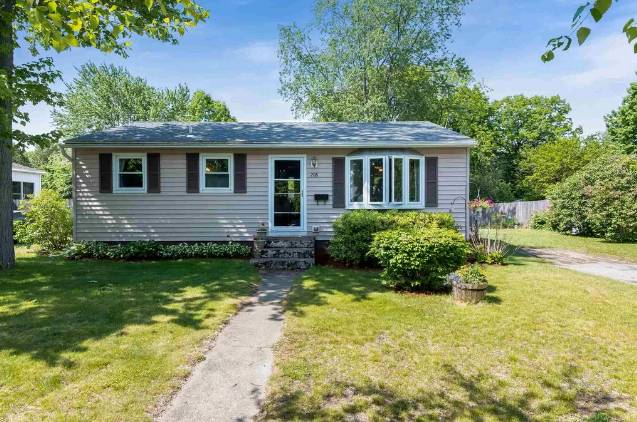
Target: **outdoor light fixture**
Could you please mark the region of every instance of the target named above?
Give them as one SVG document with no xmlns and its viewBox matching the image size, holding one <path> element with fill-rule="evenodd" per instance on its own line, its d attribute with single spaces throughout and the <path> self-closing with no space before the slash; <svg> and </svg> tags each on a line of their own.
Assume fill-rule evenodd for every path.
<svg viewBox="0 0 637 422">
<path fill-rule="evenodd" d="M 318 166 L 318 161 L 316 156 L 312 156 L 314 157 L 311 157 L 311 168 L 316 169 Z"/>
</svg>

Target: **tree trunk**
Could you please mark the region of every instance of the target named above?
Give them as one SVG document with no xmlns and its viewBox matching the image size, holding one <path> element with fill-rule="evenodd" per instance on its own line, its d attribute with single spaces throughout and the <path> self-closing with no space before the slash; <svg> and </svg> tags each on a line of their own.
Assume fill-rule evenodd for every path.
<svg viewBox="0 0 637 422">
<path fill-rule="evenodd" d="M 5 269 L 15 266 L 15 259 L 12 228 L 13 213 L 12 200 L 12 119 L 13 115 L 11 94 L 5 98 L 0 98 L 0 268 Z M 13 74 L 13 58 L 14 44 L 12 24 L 15 0 L 4 0 L 2 8 L 2 19 L 0 19 L 0 72 L 11 78 Z"/>
</svg>

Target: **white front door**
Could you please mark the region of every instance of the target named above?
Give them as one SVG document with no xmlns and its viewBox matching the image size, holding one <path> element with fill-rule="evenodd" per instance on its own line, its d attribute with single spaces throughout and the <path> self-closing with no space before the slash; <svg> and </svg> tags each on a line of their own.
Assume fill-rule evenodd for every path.
<svg viewBox="0 0 637 422">
<path fill-rule="evenodd" d="M 291 155 L 287 156 L 270 156 L 269 169 L 269 221 L 270 231 L 277 232 L 293 232 L 306 231 L 305 224 L 305 156 Z"/>
</svg>

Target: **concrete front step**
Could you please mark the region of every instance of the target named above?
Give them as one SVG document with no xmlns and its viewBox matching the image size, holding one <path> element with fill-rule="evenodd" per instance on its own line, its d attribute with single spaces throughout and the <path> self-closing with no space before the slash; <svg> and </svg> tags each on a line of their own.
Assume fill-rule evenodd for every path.
<svg viewBox="0 0 637 422">
<path fill-rule="evenodd" d="M 314 248 L 315 243 L 314 238 L 308 237 L 269 237 L 265 239 L 264 248 L 274 248 L 278 249 L 289 248 Z"/>
<path fill-rule="evenodd" d="M 305 270 L 310 268 L 314 263 L 314 258 L 291 258 L 293 259 L 285 258 L 254 258 L 250 262 L 259 269 L 278 270 Z"/>
<path fill-rule="evenodd" d="M 295 258 L 314 258 L 314 248 L 266 248 L 259 251 L 256 257 L 259 258 L 284 258 L 288 259 Z"/>
</svg>

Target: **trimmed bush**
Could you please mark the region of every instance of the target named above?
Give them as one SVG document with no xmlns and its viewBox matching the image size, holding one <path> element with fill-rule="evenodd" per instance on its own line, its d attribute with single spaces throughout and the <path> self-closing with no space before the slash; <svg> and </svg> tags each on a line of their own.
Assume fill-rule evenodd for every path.
<svg viewBox="0 0 637 422">
<path fill-rule="evenodd" d="M 550 227 L 557 231 L 598 237 L 613 241 L 624 242 L 637 241 L 637 157 L 622 155 L 606 155 L 598 158 L 555 187 L 550 196 L 552 205 L 547 215 Z"/>
<path fill-rule="evenodd" d="M 443 228 L 455 230 L 456 226 L 452 214 L 432 213 L 421 211 L 405 211 L 391 210 L 387 211 L 367 210 L 355 210 L 342 214 L 334 223 L 334 236 L 329 246 L 330 255 L 337 260 L 353 266 L 374 266 L 378 265 L 377 259 L 369 253 L 374 234 L 388 229 L 401 228 L 411 230 L 417 228 Z"/>
<path fill-rule="evenodd" d="M 65 250 L 65 257 L 72 260 L 85 259 L 130 260 L 165 259 L 204 258 L 247 258 L 252 254 L 249 246 L 237 243 L 204 243 L 186 244 L 186 243 L 167 245 L 154 241 L 138 241 L 120 244 L 109 244 L 102 242 L 83 241 L 74 244 Z"/>
<path fill-rule="evenodd" d="M 375 234 L 370 250 L 370 254 L 375 257 L 384 269 L 382 274 L 383 284 L 389 287 L 400 290 L 439 290 L 446 285 L 446 276 L 464 264 L 469 251 L 469 247 L 463 236 L 456 230 L 436 228 L 406 230 L 402 229 L 388 230 Z"/>
<path fill-rule="evenodd" d="M 14 224 L 15 238 L 19 243 L 30 245 L 38 245 L 43 253 L 50 253 L 64 249 L 71 242 L 73 226 L 71 212 L 65 201 L 57 192 L 44 189 L 36 196 L 20 202 L 19 209 L 24 216 L 24 221 Z"/>
</svg>

